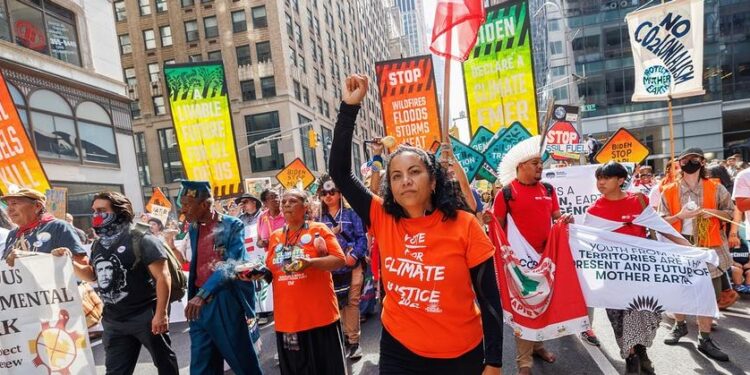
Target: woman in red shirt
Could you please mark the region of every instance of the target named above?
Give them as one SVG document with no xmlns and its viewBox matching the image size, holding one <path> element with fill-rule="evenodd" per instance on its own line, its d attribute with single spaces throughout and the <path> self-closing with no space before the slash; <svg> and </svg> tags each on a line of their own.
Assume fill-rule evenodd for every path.
<svg viewBox="0 0 750 375">
<path fill-rule="evenodd" d="M 597 182 L 597 188 L 602 195 L 588 210 L 584 224 L 595 226 L 593 216 L 611 221 L 623 223 L 624 224 L 613 232 L 644 238 L 648 235 L 645 227 L 633 224 L 632 221 L 641 214 L 648 205 L 648 198 L 640 193 L 623 192 L 622 188 L 628 176 L 626 168 L 618 163 L 612 161 L 595 169 L 595 174 Z M 626 359 L 626 374 L 654 374 L 654 368 L 646 352 L 646 348 L 651 346 L 661 319 L 661 315 L 650 311 L 637 311 L 610 309 L 605 309 L 614 331 L 617 343 L 620 348 L 622 358 Z"/>
</svg>

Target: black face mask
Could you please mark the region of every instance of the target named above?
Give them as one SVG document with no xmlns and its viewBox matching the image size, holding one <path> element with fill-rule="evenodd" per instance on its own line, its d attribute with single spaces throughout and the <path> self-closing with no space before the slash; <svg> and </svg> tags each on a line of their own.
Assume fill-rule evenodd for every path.
<svg viewBox="0 0 750 375">
<path fill-rule="evenodd" d="M 690 160 L 686 165 L 682 166 L 681 165 L 681 169 L 684 173 L 688 174 L 692 174 L 696 172 L 700 169 L 702 165 L 701 161 L 697 160 Z"/>
</svg>

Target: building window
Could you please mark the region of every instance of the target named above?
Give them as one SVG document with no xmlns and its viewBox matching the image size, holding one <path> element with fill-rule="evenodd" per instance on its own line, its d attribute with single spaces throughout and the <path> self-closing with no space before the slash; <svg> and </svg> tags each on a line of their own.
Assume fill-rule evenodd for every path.
<svg viewBox="0 0 750 375">
<path fill-rule="evenodd" d="M 297 57 L 299 57 L 299 65 L 303 72 L 304 73 L 306 73 L 306 64 L 304 56 L 301 54 Z"/>
<path fill-rule="evenodd" d="M 140 14 L 141 16 L 150 15 L 151 13 L 150 0 L 139 0 L 139 4 Z"/>
<path fill-rule="evenodd" d="M 286 24 L 287 34 L 290 40 L 294 41 L 294 33 L 291 16 L 287 13 L 285 13 L 285 20 Z"/>
<path fill-rule="evenodd" d="M 239 11 L 231 12 L 232 24 L 233 32 L 236 33 L 243 32 L 247 30 L 247 26 L 246 17 L 244 10 Z"/>
<path fill-rule="evenodd" d="M 194 5 L 195 4 L 195 0 L 181 0 L 181 4 L 183 8 L 185 7 L 189 7 Z"/>
<path fill-rule="evenodd" d="M 312 129 L 312 124 L 308 127 L 302 127 L 300 130 L 300 134 L 302 145 L 303 156 L 303 160 L 306 166 L 315 172 L 317 169 L 317 164 L 316 149 L 310 148 L 310 140 L 308 136 L 309 132 L 309 129 Z M 307 118 L 299 113 L 298 116 L 298 125 L 302 125 L 311 122 L 311 119 Z"/>
<path fill-rule="evenodd" d="M 202 55 L 200 54 L 193 54 L 195 55 L 190 55 L 188 59 L 190 63 L 191 62 L 202 62 L 203 60 Z"/>
<path fill-rule="evenodd" d="M 293 84 L 294 96 L 296 100 L 301 101 L 301 87 L 299 82 L 295 80 L 293 80 Z"/>
<path fill-rule="evenodd" d="M 268 62 L 272 61 L 272 57 L 270 43 L 269 41 L 262 42 L 256 43 L 256 53 L 258 62 L 261 63 Z"/>
<path fill-rule="evenodd" d="M 289 54 L 290 62 L 293 66 L 297 66 L 296 53 L 296 52 L 292 46 L 290 46 L 289 49 Z"/>
<path fill-rule="evenodd" d="M 198 28 L 196 20 L 192 20 L 188 21 L 185 21 L 184 24 L 186 40 L 188 42 L 193 42 L 198 40 L 199 38 Z"/>
<path fill-rule="evenodd" d="M 135 86 L 137 82 L 136 73 L 134 66 L 129 68 L 125 68 L 124 71 L 124 75 L 125 83 L 129 86 Z"/>
<path fill-rule="evenodd" d="M 118 36 L 120 47 L 121 54 L 128 54 L 132 52 L 132 48 L 129 35 L 127 34 L 123 34 L 125 35 L 120 35 Z"/>
<path fill-rule="evenodd" d="M 160 68 L 159 63 L 151 63 L 147 65 L 149 74 L 150 80 L 150 82 L 154 83 L 155 82 L 159 82 L 160 74 Z"/>
<path fill-rule="evenodd" d="M 77 118 L 78 132 L 83 159 L 84 161 L 91 162 L 113 164 L 118 164 L 118 158 L 114 132 L 109 115 L 101 106 L 92 102 L 84 102 L 79 105 L 76 112 Z"/>
<path fill-rule="evenodd" d="M 324 101 L 324 105 L 323 106 L 324 112 L 326 117 L 330 117 L 330 115 L 329 106 L 327 101 Z"/>
<path fill-rule="evenodd" d="M 557 88 L 556 88 L 552 91 L 553 99 L 553 100 L 557 101 L 558 100 L 566 100 L 569 98 L 567 85 L 565 85 L 565 86 Z"/>
<path fill-rule="evenodd" d="M 164 97 L 162 96 L 154 96 L 153 98 L 152 96 L 152 100 L 154 111 L 154 115 L 162 115 L 166 114 L 166 110 L 165 106 Z"/>
<path fill-rule="evenodd" d="M 168 59 L 170 60 L 165 60 L 164 63 L 165 65 L 169 65 L 174 64 L 176 63 L 175 59 Z"/>
<path fill-rule="evenodd" d="M 156 48 L 156 43 L 154 30 L 153 29 L 143 30 L 143 35 L 145 47 L 146 50 L 148 50 Z"/>
<path fill-rule="evenodd" d="M 307 87 L 302 87 L 302 101 L 306 104 L 304 105 L 310 106 L 310 104 L 309 91 Z"/>
<path fill-rule="evenodd" d="M 245 120 L 248 144 L 252 143 L 268 136 L 278 133 L 280 129 L 278 112 L 269 112 L 245 116 Z M 263 157 L 256 157 L 256 148 L 250 148 L 251 167 L 253 172 L 271 171 L 283 168 L 285 164 L 283 153 L 279 153 L 278 141 L 270 141 L 270 147 L 271 155 Z"/>
<path fill-rule="evenodd" d="M 253 28 L 263 28 L 267 27 L 267 15 L 265 6 L 260 6 L 251 8 L 253 20 Z"/>
<path fill-rule="evenodd" d="M 135 101 L 131 101 L 130 106 L 131 117 L 134 118 L 140 118 L 141 114 L 139 102 L 138 100 L 133 100 Z"/>
<path fill-rule="evenodd" d="M 137 162 L 138 168 L 139 178 L 141 186 L 147 186 L 151 185 L 150 178 L 150 173 L 147 156 L 145 136 L 143 132 L 134 133 L 135 143 L 135 154 Z"/>
<path fill-rule="evenodd" d="M 161 39 L 161 43 L 163 47 L 171 46 L 173 43 L 172 39 L 171 26 L 161 26 L 159 29 Z"/>
<path fill-rule="evenodd" d="M 124 0 L 118 0 L 120 1 L 115 1 L 114 5 L 115 15 L 116 21 L 123 21 L 127 20 L 126 8 Z"/>
<path fill-rule="evenodd" d="M 359 166 L 362 164 L 361 157 L 360 145 L 356 143 L 352 143 L 353 155 L 353 162 L 355 166 Z M 360 168 L 354 168 L 354 170 L 356 174 L 359 178 L 362 178 Z"/>
<path fill-rule="evenodd" d="M 562 41 L 554 41 L 549 43 L 550 50 L 550 54 L 553 55 L 558 55 L 563 53 L 563 48 Z"/>
<path fill-rule="evenodd" d="M 316 97 L 317 101 L 318 112 L 322 115 L 324 114 L 323 111 L 323 99 L 319 96 Z"/>
<path fill-rule="evenodd" d="M 250 47 L 249 45 L 246 45 L 242 46 L 236 47 L 237 62 L 238 66 L 246 65 L 250 65 L 251 63 Z"/>
<path fill-rule="evenodd" d="M 301 27 L 298 23 L 295 23 L 295 35 L 297 42 L 298 46 L 301 47 L 303 46 L 302 36 Z"/>
<path fill-rule="evenodd" d="M 219 35 L 217 19 L 215 15 L 210 17 L 206 17 L 203 19 L 204 27 L 204 33 L 206 38 L 215 38 Z"/>
<path fill-rule="evenodd" d="M 222 57 L 220 49 L 215 51 L 212 51 L 208 52 L 207 56 L 207 60 L 210 61 L 222 61 Z"/>
<path fill-rule="evenodd" d="M 329 163 L 330 150 L 333 138 L 333 134 L 331 130 L 325 127 L 321 126 L 321 140 L 325 165 L 327 166 Z"/>
<path fill-rule="evenodd" d="M 254 80 L 245 80 L 247 81 L 242 81 L 240 82 L 241 86 L 242 100 L 245 101 L 255 100 L 256 98 L 256 93 L 255 89 Z"/>
<path fill-rule="evenodd" d="M 156 7 L 157 13 L 159 13 L 166 12 L 168 9 L 167 0 L 156 0 Z"/>
<path fill-rule="evenodd" d="M 159 141 L 162 164 L 165 182 L 170 183 L 183 178 L 183 167 L 179 149 L 174 128 L 170 127 L 170 128 L 161 129 L 157 130 Z"/>
<path fill-rule="evenodd" d="M 553 20 L 549 20 L 548 23 L 548 32 L 560 31 L 560 24 L 561 20 L 559 19 L 555 19 Z"/>
<path fill-rule="evenodd" d="M 261 78 L 261 93 L 263 98 L 267 98 L 276 96 L 275 80 L 273 76 L 269 77 L 265 77 Z"/>
</svg>

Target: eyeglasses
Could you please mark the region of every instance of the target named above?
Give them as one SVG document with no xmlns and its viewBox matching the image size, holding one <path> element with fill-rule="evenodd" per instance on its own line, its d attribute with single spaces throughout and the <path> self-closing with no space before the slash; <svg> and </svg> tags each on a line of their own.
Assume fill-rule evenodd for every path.
<svg viewBox="0 0 750 375">
<path fill-rule="evenodd" d="M 321 192 L 321 196 L 332 196 L 340 191 L 336 190 L 330 190 L 328 191 L 323 191 Z"/>
<path fill-rule="evenodd" d="M 651 177 L 654 175 L 650 174 L 641 174 L 641 177 Z"/>
</svg>

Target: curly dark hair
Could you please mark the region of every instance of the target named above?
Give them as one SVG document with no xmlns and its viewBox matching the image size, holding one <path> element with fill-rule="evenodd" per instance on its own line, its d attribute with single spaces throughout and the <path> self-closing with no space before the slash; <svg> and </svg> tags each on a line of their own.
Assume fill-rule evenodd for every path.
<svg viewBox="0 0 750 375">
<path fill-rule="evenodd" d="M 131 202 L 121 193 L 113 191 L 104 191 L 93 196 L 92 203 L 99 199 L 108 200 L 111 204 L 113 210 L 117 216 L 119 222 L 126 222 L 131 223 L 134 219 L 134 213 Z"/>
<path fill-rule="evenodd" d="M 395 200 L 390 183 L 390 174 L 389 167 L 391 160 L 397 156 L 407 152 L 415 153 L 424 164 L 431 177 L 435 182 L 435 189 L 431 197 L 431 201 L 433 208 L 441 211 L 444 216 L 443 220 L 456 219 L 458 210 L 470 211 L 458 184 L 455 184 L 449 179 L 447 170 L 441 164 L 437 162 L 435 155 L 427 152 L 419 148 L 408 146 L 401 146 L 387 158 L 386 165 L 386 177 L 382 179 L 381 186 L 381 191 L 383 194 L 383 205 L 386 212 L 395 217 L 397 221 L 402 218 L 409 218 L 405 211 Z"/>
</svg>

